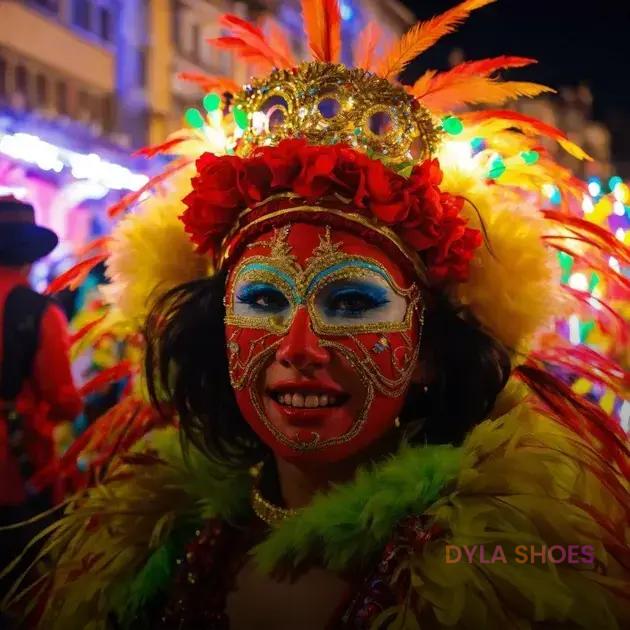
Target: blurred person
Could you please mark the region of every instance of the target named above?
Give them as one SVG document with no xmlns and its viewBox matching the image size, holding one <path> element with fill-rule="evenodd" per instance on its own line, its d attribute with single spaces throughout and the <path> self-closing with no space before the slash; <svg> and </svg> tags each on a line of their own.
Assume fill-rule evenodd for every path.
<svg viewBox="0 0 630 630">
<path fill-rule="evenodd" d="M 0 197 L 0 515 L 0 527 L 25 521 L 53 506 L 51 490 L 42 492 L 28 484 L 29 478 L 54 458 L 53 430 L 56 422 L 71 419 L 82 410 L 82 401 L 73 382 L 68 351 L 69 341 L 66 319 L 61 309 L 48 298 L 32 290 L 28 280 L 31 264 L 50 253 L 57 246 L 58 238 L 54 232 L 36 224 L 33 206 L 10 197 Z M 37 524 L 0 532 L 0 568 L 4 568 L 34 533 Z"/>
</svg>

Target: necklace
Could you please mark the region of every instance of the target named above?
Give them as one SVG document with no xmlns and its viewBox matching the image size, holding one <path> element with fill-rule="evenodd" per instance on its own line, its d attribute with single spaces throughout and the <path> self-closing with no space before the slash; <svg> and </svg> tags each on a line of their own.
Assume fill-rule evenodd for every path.
<svg viewBox="0 0 630 630">
<path fill-rule="evenodd" d="M 297 514 L 298 510 L 283 508 L 273 504 L 263 497 L 260 491 L 259 486 L 263 465 L 262 461 L 252 469 L 252 474 L 254 478 L 254 483 L 252 484 L 251 499 L 251 505 L 253 510 L 257 517 L 270 526 L 275 526 Z"/>
</svg>

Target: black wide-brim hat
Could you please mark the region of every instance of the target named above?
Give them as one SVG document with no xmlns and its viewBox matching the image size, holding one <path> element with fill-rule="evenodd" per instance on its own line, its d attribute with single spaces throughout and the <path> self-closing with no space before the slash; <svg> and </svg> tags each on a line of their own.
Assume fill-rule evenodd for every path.
<svg viewBox="0 0 630 630">
<path fill-rule="evenodd" d="M 58 245 L 58 237 L 52 230 L 36 224 L 33 206 L 29 204 L 22 202 L 14 197 L 0 197 L 0 265 L 20 265 L 32 263 L 50 253 Z"/>
</svg>

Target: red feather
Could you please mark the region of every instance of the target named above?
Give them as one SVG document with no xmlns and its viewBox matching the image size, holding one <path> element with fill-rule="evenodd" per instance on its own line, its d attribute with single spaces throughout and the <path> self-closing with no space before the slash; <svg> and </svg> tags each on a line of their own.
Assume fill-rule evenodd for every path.
<svg viewBox="0 0 630 630">
<path fill-rule="evenodd" d="M 101 391 L 110 385 L 132 374 L 133 372 L 133 367 L 130 361 L 124 360 L 117 364 L 100 372 L 93 378 L 87 382 L 79 389 L 82 396 L 87 396 L 97 391 Z"/>
<path fill-rule="evenodd" d="M 53 294 L 68 288 L 75 289 L 83 283 L 93 268 L 107 258 L 107 254 L 103 253 L 89 258 L 75 265 L 53 280 L 48 286 L 45 292 L 47 294 Z"/>
<path fill-rule="evenodd" d="M 279 54 L 285 61 L 289 65 L 286 67 L 293 67 L 297 65 L 294 57 L 289 39 L 287 34 L 281 26 L 274 20 L 268 17 L 265 21 L 265 26 L 268 32 L 268 38 L 269 46 Z"/>
<path fill-rule="evenodd" d="M 570 387 L 548 372 L 544 367 L 540 367 L 530 359 L 526 364 L 516 367 L 515 373 L 534 393 L 546 409 L 558 423 L 573 431 L 589 443 L 593 444 L 593 439 L 597 440 L 607 460 L 619 466 L 619 470 L 626 476 L 630 475 L 630 465 L 628 461 L 630 453 L 627 443 L 627 438 L 622 428 L 598 406 L 572 391 Z"/>
<path fill-rule="evenodd" d="M 610 232 L 606 229 L 584 219 L 552 210 L 544 210 L 543 215 L 550 220 L 561 224 L 573 234 L 578 237 L 584 242 L 592 245 L 616 257 L 624 265 L 630 264 L 630 248 L 623 243 Z M 562 235 L 557 235 L 560 240 Z M 554 234 L 551 238 L 555 238 Z"/>
<path fill-rule="evenodd" d="M 338 0 L 302 0 L 302 8 L 305 31 L 307 35 L 309 47 L 315 60 L 333 63 L 339 62 L 341 57 L 341 18 Z"/>
<path fill-rule="evenodd" d="M 539 135 L 551 138 L 555 140 L 570 154 L 579 159 L 592 160 L 583 150 L 568 139 L 566 135 L 562 131 L 535 118 L 509 110 L 481 110 L 477 111 L 465 112 L 460 115 L 462 121 L 475 124 L 487 121 L 503 121 L 518 129 L 527 135 Z"/>
<path fill-rule="evenodd" d="M 155 145 L 144 147 L 133 153 L 133 156 L 143 156 L 149 158 L 151 158 L 159 154 L 165 153 L 182 142 L 189 139 L 189 135 L 169 139 L 162 143 Z"/>
<path fill-rule="evenodd" d="M 261 53 L 260 49 L 250 46 L 243 40 L 239 38 L 230 36 L 226 36 L 206 40 L 209 44 L 220 49 L 232 50 L 240 58 L 252 64 L 257 68 L 259 72 L 267 72 L 273 69 L 274 64 L 267 55 Z"/>
<path fill-rule="evenodd" d="M 229 31 L 230 35 L 226 37 L 220 37 L 208 40 L 210 44 L 220 48 L 232 49 L 241 57 L 266 69 L 270 69 L 274 67 L 283 68 L 291 68 L 294 64 L 292 57 L 286 55 L 286 44 L 280 39 L 280 50 L 272 48 L 262 30 L 256 26 L 235 15 L 225 14 L 219 20 L 220 25 Z"/>
<path fill-rule="evenodd" d="M 108 245 L 110 238 L 109 236 L 104 236 L 93 240 L 84 246 L 78 249 L 75 254 L 77 258 L 81 258 L 86 255 L 95 251 L 104 249 Z"/>
<path fill-rule="evenodd" d="M 158 184 L 169 178 L 171 175 L 185 167 L 195 160 L 192 158 L 182 158 L 174 162 L 161 173 L 152 178 L 143 186 L 137 191 L 132 192 L 126 195 L 119 201 L 108 208 L 108 216 L 114 217 L 126 210 L 132 205 L 146 192 Z"/>
<path fill-rule="evenodd" d="M 102 322 L 105 317 L 105 314 L 95 320 L 90 322 L 84 326 L 71 336 L 70 340 L 72 345 L 76 343 L 82 339 L 92 330 L 100 323 Z"/>
<path fill-rule="evenodd" d="M 377 45 L 382 33 L 380 27 L 374 22 L 369 22 L 357 37 L 353 55 L 355 66 L 370 71 L 374 69 L 376 58 L 375 59 Z"/>
<path fill-rule="evenodd" d="M 238 84 L 228 77 L 217 77 L 195 72 L 181 72 L 177 75 L 179 79 L 197 84 L 205 93 L 216 91 L 234 94 L 238 92 L 240 88 Z"/>
</svg>

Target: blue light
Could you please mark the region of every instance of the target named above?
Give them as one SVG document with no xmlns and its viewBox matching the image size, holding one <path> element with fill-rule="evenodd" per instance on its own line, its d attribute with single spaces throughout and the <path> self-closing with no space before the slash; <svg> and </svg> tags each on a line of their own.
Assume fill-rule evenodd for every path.
<svg viewBox="0 0 630 630">
<path fill-rule="evenodd" d="M 340 14 L 343 20 L 346 21 L 350 20 L 354 16 L 354 11 L 351 5 L 347 1 L 341 0 L 340 5 Z"/>
</svg>

